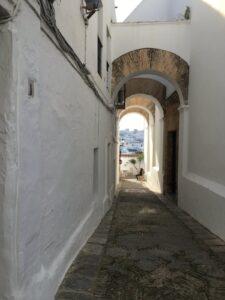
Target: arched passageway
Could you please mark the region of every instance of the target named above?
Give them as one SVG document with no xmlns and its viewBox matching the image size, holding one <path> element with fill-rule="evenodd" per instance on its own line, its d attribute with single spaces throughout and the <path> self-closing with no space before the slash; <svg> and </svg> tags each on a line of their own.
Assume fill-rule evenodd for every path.
<svg viewBox="0 0 225 300">
<path fill-rule="evenodd" d="M 146 118 L 147 124 L 144 135 L 144 154 L 145 160 L 144 164 L 146 177 L 150 187 L 154 190 L 158 192 L 163 192 L 163 148 L 164 140 L 163 142 L 164 122 L 164 112 L 161 105 L 157 99 L 151 96 L 143 94 L 138 94 L 127 98 L 126 101 L 127 105 L 125 110 L 118 111 L 118 124 L 123 117 L 128 114 L 134 112 L 139 113 Z"/>
<path fill-rule="evenodd" d="M 148 111 L 137 106 L 135 107 L 131 107 L 121 113 L 119 120 L 119 125 L 120 155 L 120 178 L 134 178 L 140 171 L 142 169 L 146 170 L 148 163 L 148 143 L 149 115 Z"/>
<path fill-rule="evenodd" d="M 151 188 L 159 192 L 176 194 L 178 190 L 179 172 L 182 172 L 183 149 L 184 139 L 183 141 L 184 121 L 183 107 L 188 103 L 188 88 L 189 66 L 182 58 L 173 53 L 157 49 L 140 49 L 125 54 L 115 60 L 113 64 L 113 74 L 112 78 L 113 96 L 116 102 L 118 101 L 117 96 L 118 92 L 122 90 L 124 95 L 124 106 L 120 106 L 117 112 L 117 120 L 129 112 L 142 112 L 148 120 L 148 148 L 146 152 L 148 156 L 146 165 L 146 178 L 148 183 Z"/>
<path fill-rule="evenodd" d="M 177 90 L 181 103 L 187 103 L 188 97 L 189 71 L 189 67 L 186 61 L 177 55 L 173 53 L 159 49 L 145 48 L 129 52 L 121 56 L 114 60 L 113 64 L 112 81 L 112 86 L 113 96 L 115 97 L 122 86 L 129 80 L 141 74 L 147 74 L 149 73 L 158 75 L 166 78 L 173 83 Z"/>
</svg>

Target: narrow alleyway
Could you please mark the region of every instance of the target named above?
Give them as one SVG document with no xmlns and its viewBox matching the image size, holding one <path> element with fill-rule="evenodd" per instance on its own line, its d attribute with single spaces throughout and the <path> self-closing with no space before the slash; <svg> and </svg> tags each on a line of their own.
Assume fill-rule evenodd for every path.
<svg viewBox="0 0 225 300">
<path fill-rule="evenodd" d="M 225 300 L 225 246 L 223 242 L 178 208 L 164 198 L 159 199 L 157 195 L 145 188 L 143 183 L 137 183 L 127 180 L 122 183 L 122 188 L 117 201 L 114 204 L 112 209 L 107 215 L 81 252 L 69 271 L 56 298 L 58 300 L 87 300 L 91 299 L 136 300 Z"/>
</svg>

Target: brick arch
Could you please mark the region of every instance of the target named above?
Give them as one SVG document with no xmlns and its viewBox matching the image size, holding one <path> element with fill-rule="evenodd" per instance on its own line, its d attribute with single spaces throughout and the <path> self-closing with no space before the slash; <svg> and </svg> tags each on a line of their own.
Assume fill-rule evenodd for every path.
<svg viewBox="0 0 225 300">
<path fill-rule="evenodd" d="M 148 48 L 144 48 L 129 52 L 121 56 L 114 60 L 113 64 L 112 75 L 112 91 L 115 96 L 122 85 L 128 80 L 140 74 L 146 74 L 150 73 L 157 74 L 170 80 L 174 84 L 177 89 L 179 96 L 183 98 L 183 102 L 187 102 L 188 96 L 189 72 L 189 65 L 182 58 L 175 54 L 171 52 L 159 49 Z"/>
<path fill-rule="evenodd" d="M 155 105 L 153 101 L 152 102 L 153 96 L 147 97 L 148 95 L 143 94 L 139 93 L 141 94 L 133 94 L 127 97 L 126 104 L 126 108 L 131 107 L 129 106 L 134 106 L 136 105 L 144 108 L 149 110 L 151 106 L 153 106 Z"/>
</svg>

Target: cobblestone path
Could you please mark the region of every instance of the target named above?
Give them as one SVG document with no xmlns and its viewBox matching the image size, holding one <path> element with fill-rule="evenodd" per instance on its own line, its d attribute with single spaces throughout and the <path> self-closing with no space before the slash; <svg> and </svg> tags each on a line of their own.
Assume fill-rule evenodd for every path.
<svg viewBox="0 0 225 300">
<path fill-rule="evenodd" d="M 72 266 L 56 298 L 58 300 L 88 300 L 92 299 L 119 300 L 225 300 L 225 246 L 223 242 L 178 208 L 164 199 L 160 201 L 158 197 L 140 184 L 124 180 L 117 202 L 96 231 Z"/>
</svg>

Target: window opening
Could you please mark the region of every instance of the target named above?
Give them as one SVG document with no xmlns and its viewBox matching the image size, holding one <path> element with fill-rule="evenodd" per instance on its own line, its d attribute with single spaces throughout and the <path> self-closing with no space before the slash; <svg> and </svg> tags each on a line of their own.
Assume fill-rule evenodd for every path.
<svg viewBox="0 0 225 300">
<path fill-rule="evenodd" d="M 98 73 L 101 77 L 102 75 L 102 44 L 100 39 L 98 36 Z"/>
<path fill-rule="evenodd" d="M 94 198 L 97 198 L 98 194 L 98 180 L 99 182 L 98 175 L 98 148 L 96 148 L 94 149 L 93 166 L 93 192 Z"/>
</svg>

